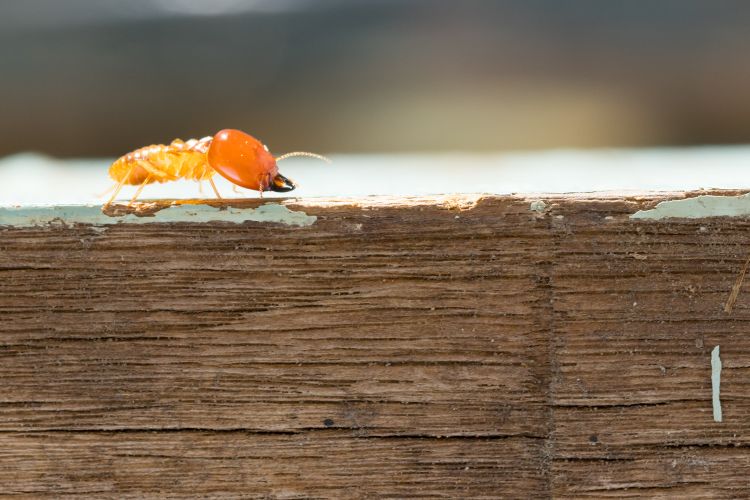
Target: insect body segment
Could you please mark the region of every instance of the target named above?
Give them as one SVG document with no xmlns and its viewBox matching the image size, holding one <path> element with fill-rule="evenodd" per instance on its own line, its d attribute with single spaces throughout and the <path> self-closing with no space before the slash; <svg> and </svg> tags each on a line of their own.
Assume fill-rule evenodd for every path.
<svg viewBox="0 0 750 500">
<path fill-rule="evenodd" d="M 270 190 L 280 192 L 292 191 L 296 186 L 292 181 L 278 172 L 277 161 L 292 156 L 311 156 L 329 161 L 324 157 L 312 153 L 294 152 L 274 158 L 266 146 L 250 135 L 238 130 L 224 129 L 215 135 L 187 141 L 176 139 L 168 145 L 154 145 L 141 148 L 125 155 L 116 160 L 109 169 L 110 177 L 118 183 L 113 194 L 105 206 L 110 205 L 124 184 L 140 186 L 130 202 L 135 201 L 144 187 L 148 184 L 156 182 L 166 182 L 181 179 L 197 181 L 209 180 L 218 198 L 221 198 L 212 179 L 217 172 L 236 185 L 261 192 Z"/>
<path fill-rule="evenodd" d="M 212 138 L 206 137 L 199 140 L 192 139 L 186 142 L 176 139 L 169 145 L 154 145 L 141 148 L 125 155 L 114 162 L 109 171 L 111 177 L 116 181 L 131 185 L 138 185 L 142 183 L 150 176 L 153 182 L 166 182 L 183 178 L 197 181 L 209 179 L 214 173 L 207 161 L 206 154 Z"/>
</svg>

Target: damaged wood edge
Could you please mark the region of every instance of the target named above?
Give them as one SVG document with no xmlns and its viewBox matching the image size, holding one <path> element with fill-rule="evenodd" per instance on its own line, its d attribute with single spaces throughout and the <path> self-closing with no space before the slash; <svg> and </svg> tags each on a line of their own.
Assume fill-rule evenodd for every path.
<svg viewBox="0 0 750 500">
<path fill-rule="evenodd" d="M 299 211 L 294 211 L 278 203 L 269 203 L 255 208 L 216 207 L 209 205 L 198 205 L 176 204 L 165 206 L 147 213 L 122 213 L 115 215 L 104 213 L 99 205 L 79 205 L 40 207 L 8 207 L 0 208 L 0 226 L 8 226 L 20 228 L 59 224 L 86 224 L 96 226 L 105 226 L 119 224 L 177 223 L 182 222 L 200 223 L 217 222 L 241 223 L 249 221 L 275 223 L 296 226 L 308 226 L 314 224 L 318 217 Z"/>
<path fill-rule="evenodd" d="M 105 214 L 114 217 L 130 214 L 141 216 L 150 216 L 162 210 L 175 206 L 209 206 L 219 209 L 235 208 L 240 209 L 254 209 L 271 204 L 277 204 L 295 210 L 302 210 L 310 208 L 351 208 L 355 209 L 386 208 L 404 208 L 426 206 L 457 210 L 469 210 L 475 208 L 480 201 L 489 196 L 477 194 L 448 195 L 413 197 L 378 196 L 349 198 L 344 197 L 328 198 L 243 198 L 203 199 L 165 200 L 153 200 L 141 202 L 131 206 L 116 204 L 103 208 Z M 505 198 L 495 196 L 491 198 Z"/>
<path fill-rule="evenodd" d="M 276 223 L 292 226 L 309 226 L 315 223 L 321 211 L 342 209 L 369 210 L 400 208 L 404 209 L 426 207 L 459 212 L 471 211 L 481 207 L 506 206 L 525 203 L 530 214 L 535 218 L 553 214 L 564 203 L 584 212 L 588 203 L 621 203 L 633 209 L 634 213 L 618 215 L 607 219 L 629 220 L 660 220 L 666 218 L 693 218 L 723 216 L 750 216 L 750 195 L 735 191 L 716 191 L 627 194 L 617 192 L 507 195 L 473 194 L 441 195 L 408 197 L 400 196 L 376 196 L 352 198 L 270 198 L 155 200 L 144 201 L 133 205 L 115 204 L 104 208 L 98 205 L 77 205 L 0 207 L 0 226 L 29 227 L 53 224 L 87 224 L 97 226 L 117 224 L 172 223 L 181 222 L 196 223 L 225 222 L 229 223 L 260 222 Z"/>
<path fill-rule="evenodd" d="M 71 205 L 0 207 L 0 225 L 20 228 L 59 224 L 84 224 L 98 226 L 121 224 L 175 223 L 184 222 L 194 223 L 225 222 L 231 223 L 258 222 L 276 223 L 294 226 L 310 226 L 316 222 L 318 216 L 307 213 L 307 209 L 335 209 L 340 208 L 369 209 L 398 207 L 403 208 L 426 206 L 449 210 L 461 211 L 474 209 L 483 195 L 460 195 L 456 196 L 411 197 L 381 197 L 317 199 L 300 200 L 295 198 L 245 199 L 202 200 L 198 199 L 144 201 L 131 206 L 115 204 L 105 207 L 97 205 Z"/>
</svg>

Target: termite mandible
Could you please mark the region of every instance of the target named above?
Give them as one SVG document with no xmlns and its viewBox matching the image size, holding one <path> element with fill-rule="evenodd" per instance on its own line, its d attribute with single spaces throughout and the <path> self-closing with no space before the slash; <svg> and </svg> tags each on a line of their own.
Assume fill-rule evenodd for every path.
<svg viewBox="0 0 750 500">
<path fill-rule="evenodd" d="M 235 185 L 260 192 L 261 197 L 264 191 L 287 192 L 296 188 L 295 183 L 278 172 L 277 162 L 290 157 L 301 156 L 317 158 L 329 162 L 325 156 L 307 152 L 290 152 L 275 158 L 263 143 L 247 133 L 233 129 L 224 129 L 212 136 L 184 141 L 176 139 L 168 145 L 151 145 L 133 151 L 117 159 L 109 168 L 109 175 L 117 184 L 111 197 L 103 207 L 109 207 L 125 184 L 139 186 L 129 203 L 133 204 L 147 184 L 157 182 L 161 183 L 181 179 L 199 181 L 208 180 L 218 198 L 222 199 L 213 180 L 213 176 L 218 173 Z"/>
</svg>

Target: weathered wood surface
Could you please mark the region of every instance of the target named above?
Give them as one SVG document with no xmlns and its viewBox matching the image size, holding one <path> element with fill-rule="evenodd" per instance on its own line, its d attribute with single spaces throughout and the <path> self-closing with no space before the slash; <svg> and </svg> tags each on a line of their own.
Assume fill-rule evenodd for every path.
<svg viewBox="0 0 750 500">
<path fill-rule="evenodd" d="M 549 198 L 543 214 L 529 210 L 529 199 L 485 197 L 472 207 L 421 200 L 307 206 L 289 201 L 289 207 L 319 217 L 309 228 L 256 223 L 118 225 L 103 230 L 86 226 L 0 229 L 0 489 L 4 494 L 34 497 L 73 494 L 115 498 L 148 496 L 393 497 L 720 497 L 750 496 L 750 334 L 750 296 L 741 291 L 731 315 L 722 309 L 750 250 L 750 221 L 738 218 L 634 222 L 628 215 L 661 199 L 657 197 L 636 199 Z M 722 351 L 724 423 L 714 423 L 711 410 L 710 349 L 719 343 Z"/>
</svg>

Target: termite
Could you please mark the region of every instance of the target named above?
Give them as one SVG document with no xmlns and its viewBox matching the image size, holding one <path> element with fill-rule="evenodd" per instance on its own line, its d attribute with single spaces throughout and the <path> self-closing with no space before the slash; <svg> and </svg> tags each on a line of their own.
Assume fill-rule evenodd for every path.
<svg viewBox="0 0 750 500">
<path fill-rule="evenodd" d="M 260 192 L 261 197 L 264 191 L 287 192 L 295 189 L 296 183 L 278 172 L 277 162 L 290 157 L 301 156 L 317 158 L 329 162 L 325 156 L 307 152 L 290 152 L 275 158 L 266 146 L 254 137 L 240 130 L 224 129 L 212 136 L 184 141 L 176 139 L 168 145 L 152 145 L 138 149 L 118 158 L 109 168 L 109 175 L 117 184 L 112 195 L 103 207 L 109 207 L 125 184 L 139 186 L 129 203 L 133 204 L 147 184 L 157 182 L 161 183 L 181 179 L 199 181 L 208 180 L 217 198 L 222 199 L 212 177 L 218 173 L 235 185 Z"/>
</svg>

